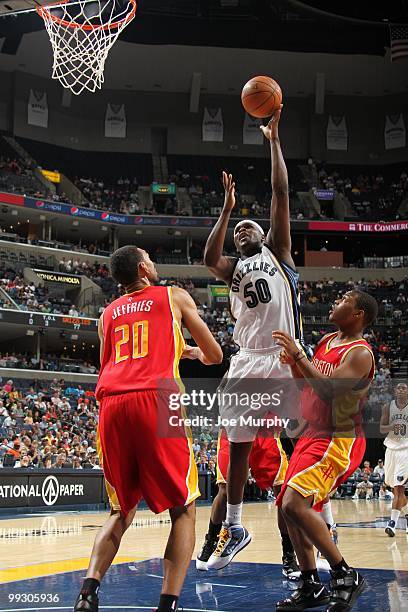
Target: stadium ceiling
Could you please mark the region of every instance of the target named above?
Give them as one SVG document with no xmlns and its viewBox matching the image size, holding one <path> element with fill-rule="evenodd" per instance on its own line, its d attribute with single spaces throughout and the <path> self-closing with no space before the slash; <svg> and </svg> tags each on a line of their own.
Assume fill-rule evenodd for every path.
<svg viewBox="0 0 408 612">
<path fill-rule="evenodd" d="M 408 22 L 407 0 L 388 0 L 382 3 L 374 3 L 369 0 L 363 0 L 353 3 L 336 0 L 292 0 L 139 0 L 136 20 L 124 31 L 121 40 L 145 44 L 165 44 L 206 46 L 347 54 L 366 54 L 383 55 L 389 43 L 388 22 Z M 5 37 L 1 53 L 16 53 L 23 34 L 43 29 L 42 21 L 35 12 L 0 19 L 0 38 Z M 0 0 L 0 16 L 33 7 L 34 0 Z"/>
</svg>

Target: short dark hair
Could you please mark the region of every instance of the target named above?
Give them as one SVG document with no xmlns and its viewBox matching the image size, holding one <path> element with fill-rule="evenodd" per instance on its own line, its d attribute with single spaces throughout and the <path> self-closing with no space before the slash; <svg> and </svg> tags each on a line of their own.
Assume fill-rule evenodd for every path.
<svg viewBox="0 0 408 612">
<path fill-rule="evenodd" d="M 368 326 L 373 323 L 377 316 L 378 312 L 378 304 L 374 297 L 368 293 L 363 291 L 357 290 L 353 290 L 352 295 L 354 296 L 357 309 L 364 310 L 364 326 Z"/>
<path fill-rule="evenodd" d="M 144 260 L 143 251 L 139 248 L 133 245 L 127 245 L 118 249 L 111 255 L 110 262 L 110 268 L 112 277 L 119 283 L 125 287 L 127 287 L 138 279 L 138 266 Z"/>
</svg>

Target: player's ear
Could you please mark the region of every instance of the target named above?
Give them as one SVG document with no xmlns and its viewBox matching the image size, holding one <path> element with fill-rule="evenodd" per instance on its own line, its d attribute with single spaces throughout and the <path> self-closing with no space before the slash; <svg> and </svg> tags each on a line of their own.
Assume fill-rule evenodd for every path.
<svg viewBox="0 0 408 612">
<path fill-rule="evenodd" d="M 140 261 L 138 265 L 138 275 L 139 279 L 141 279 L 146 276 L 147 269 L 146 265 L 144 261 Z"/>
</svg>

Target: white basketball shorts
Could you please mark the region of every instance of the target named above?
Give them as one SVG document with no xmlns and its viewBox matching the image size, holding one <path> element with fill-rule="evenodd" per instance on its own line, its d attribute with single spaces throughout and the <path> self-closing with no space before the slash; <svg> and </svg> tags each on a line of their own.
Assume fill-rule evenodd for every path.
<svg viewBox="0 0 408 612">
<path fill-rule="evenodd" d="M 277 428 L 281 423 L 281 418 L 297 418 L 293 415 L 288 415 L 288 406 L 295 410 L 298 416 L 298 402 L 293 399 L 289 400 L 289 394 L 294 393 L 298 399 L 298 391 L 289 366 L 280 362 L 280 346 L 267 349 L 242 349 L 235 355 L 231 359 L 228 373 L 221 383 L 222 393 L 220 397 L 220 416 L 230 442 L 250 442 L 255 439 L 260 428 L 272 426 L 263 421 L 268 412 L 275 414 Z"/>
<path fill-rule="evenodd" d="M 384 465 L 385 473 L 385 482 L 389 487 L 402 486 L 408 479 L 408 448 L 405 448 L 397 450 L 386 448 Z"/>
</svg>

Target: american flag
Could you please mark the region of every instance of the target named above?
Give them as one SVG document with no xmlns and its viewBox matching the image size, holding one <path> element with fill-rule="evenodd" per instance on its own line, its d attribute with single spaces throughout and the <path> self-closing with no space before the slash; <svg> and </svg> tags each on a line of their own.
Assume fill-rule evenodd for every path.
<svg viewBox="0 0 408 612">
<path fill-rule="evenodd" d="M 408 57 L 408 25 L 390 25 L 391 51 L 391 62 L 401 58 Z"/>
</svg>

